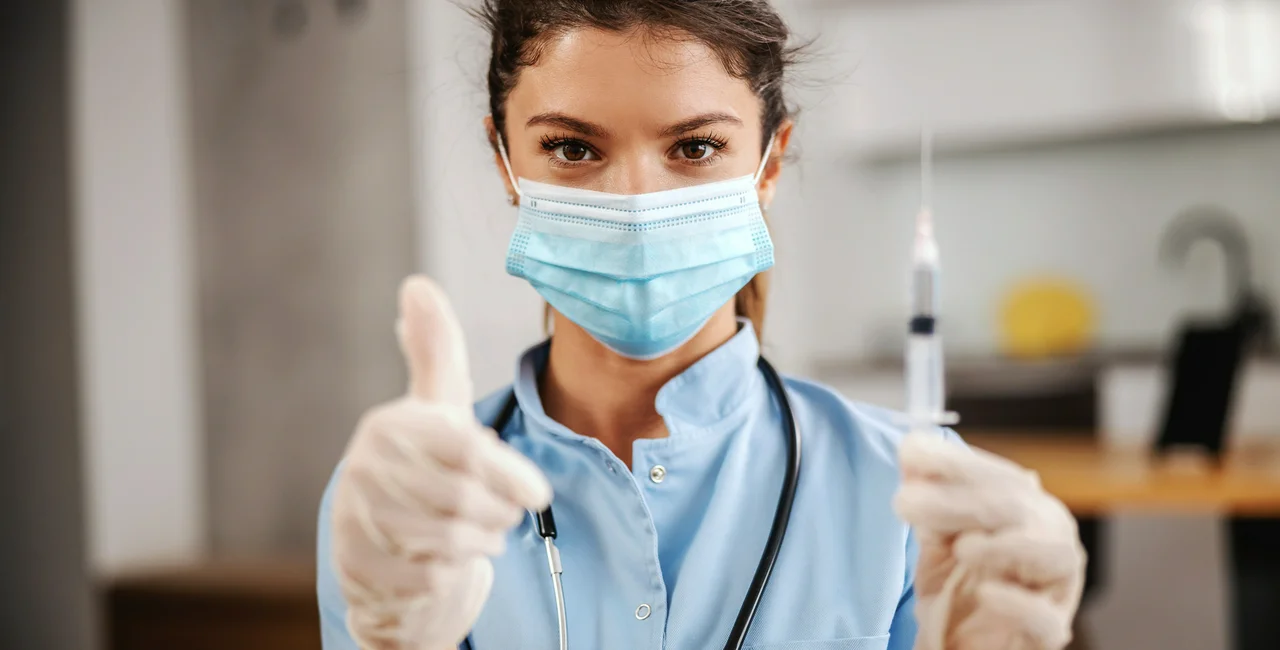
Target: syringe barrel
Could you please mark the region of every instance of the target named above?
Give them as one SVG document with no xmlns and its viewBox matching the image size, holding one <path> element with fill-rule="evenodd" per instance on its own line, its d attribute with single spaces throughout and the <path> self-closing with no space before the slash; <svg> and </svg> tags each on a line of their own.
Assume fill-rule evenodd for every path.
<svg viewBox="0 0 1280 650">
<path fill-rule="evenodd" d="M 945 384 L 941 337 L 936 332 L 928 333 L 918 333 L 914 331 L 921 319 L 917 318 L 912 321 L 913 332 L 908 336 L 906 355 L 907 414 L 918 425 L 925 422 L 936 424 L 941 420 L 945 412 Z"/>
</svg>

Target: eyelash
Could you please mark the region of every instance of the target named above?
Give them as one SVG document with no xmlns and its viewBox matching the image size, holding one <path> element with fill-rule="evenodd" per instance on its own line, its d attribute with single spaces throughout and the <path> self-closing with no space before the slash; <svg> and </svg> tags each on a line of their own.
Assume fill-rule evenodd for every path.
<svg viewBox="0 0 1280 650">
<path fill-rule="evenodd" d="M 540 144 L 543 150 L 549 154 L 549 158 L 552 164 L 556 166 L 567 167 L 575 167 L 592 161 L 575 161 L 563 160 L 554 155 L 550 155 L 558 148 L 567 144 L 572 144 L 580 146 L 586 149 L 599 158 L 599 154 L 591 145 L 580 139 L 565 135 L 552 135 L 548 134 L 540 137 Z"/>
<path fill-rule="evenodd" d="M 721 152 L 728 144 L 726 140 L 712 131 L 701 135 L 685 137 L 674 143 L 668 152 L 673 155 L 685 146 L 692 144 L 704 144 L 711 147 L 714 151 L 709 156 L 699 159 L 682 158 L 684 163 L 696 166 L 702 166 L 711 164 L 719 158 Z M 550 134 L 540 137 L 540 147 L 549 154 L 553 152 L 558 148 L 567 144 L 571 144 L 580 146 L 599 157 L 598 151 L 588 143 L 578 138 L 566 135 L 555 135 Z M 570 161 L 561 159 L 553 155 L 550 159 L 553 165 L 564 167 L 574 167 L 592 161 Z"/>
<path fill-rule="evenodd" d="M 671 149 L 673 153 L 690 144 L 704 144 L 711 147 L 714 151 L 708 156 L 701 159 L 682 159 L 685 163 L 696 166 L 701 166 L 711 164 L 719 158 L 721 151 L 727 146 L 728 142 L 713 132 L 709 132 L 702 135 L 685 137 L 675 143 Z"/>
</svg>

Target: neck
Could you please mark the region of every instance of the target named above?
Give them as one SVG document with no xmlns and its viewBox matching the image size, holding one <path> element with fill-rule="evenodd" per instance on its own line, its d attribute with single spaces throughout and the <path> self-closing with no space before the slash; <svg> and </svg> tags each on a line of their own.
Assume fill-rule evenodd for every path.
<svg viewBox="0 0 1280 650">
<path fill-rule="evenodd" d="M 657 392 L 670 380 L 683 372 L 698 360 L 733 337 L 737 330 L 732 302 L 719 309 L 694 337 L 677 349 L 657 359 L 642 361 L 625 358 L 611 351 L 559 313 L 554 313 L 554 335 L 551 342 L 547 366 L 540 382 L 539 390 L 544 409 L 548 416 L 575 432 L 598 439 L 630 467 L 632 445 L 636 439 L 667 437 L 666 425 L 656 409 Z"/>
</svg>

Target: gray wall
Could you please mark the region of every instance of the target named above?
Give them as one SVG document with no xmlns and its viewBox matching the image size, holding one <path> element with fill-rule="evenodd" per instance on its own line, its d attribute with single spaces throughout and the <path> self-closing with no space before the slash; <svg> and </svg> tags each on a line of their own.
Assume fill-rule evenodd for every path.
<svg viewBox="0 0 1280 650">
<path fill-rule="evenodd" d="M 94 647 L 95 608 L 85 566 L 85 552 L 72 276 L 72 229 L 68 148 L 68 6 L 67 2 L 5 3 L 0 19 L 0 85 L 4 95 L 0 107 L 0 271 L 0 623 L 0 648 L 38 648 L 52 650 L 81 650 Z"/>
<path fill-rule="evenodd" d="M 396 284 L 414 265 L 414 212 L 404 2 L 357 3 L 190 0 L 187 21 L 189 47 L 201 342 L 212 545 L 215 552 L 239 555 L 313 549 L 316 504 L 361 410 L 403 391 L 404 372 L 393 334 Z M 339 6 L 355 7 L 351 15 L 339 14 Z"/>
</svg>

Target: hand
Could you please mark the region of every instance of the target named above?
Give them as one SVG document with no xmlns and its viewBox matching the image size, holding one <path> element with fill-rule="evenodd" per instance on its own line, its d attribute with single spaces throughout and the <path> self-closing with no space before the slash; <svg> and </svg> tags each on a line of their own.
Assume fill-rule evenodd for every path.
<svg viewBox="0 0 1280 650">
<path fill-rule="evenodd" d="M 894 504 L 900 516 L 914 528 L 921 547 L 915 582 L 919 628 L 916 650 L 1061 650 L 1071 641 L 1071 625 L 1082 595 L 1085 557 L 1074 519 L 1062 503 L 1043 490 L 1036 474 L 1003 458 L 929 435 L 911 434 L 899 449 L 903 482 Z"/>
<path fill-rule="evenodd" d="M 362 648 L 381 650 L 455 648 L 469 632 L 489 594 L 494 574 L 489 557 L 503 553 L 506 533 L 523 519 L 526 509 L 541 510 L 550 503 L 552 491 L 544 476 L 528 459 L 506 445 L 473 417 L 472 388 L 460 326 L 441 290 L 425 277 L 411 277 L 402 284 L 397 329 L 412 379 L 408 396 L 369 410 L 361 420 L 346 453 L 335 489 L 332 520 L 335 569 L 348 605 L 347 628 Z"/>
</svg>

